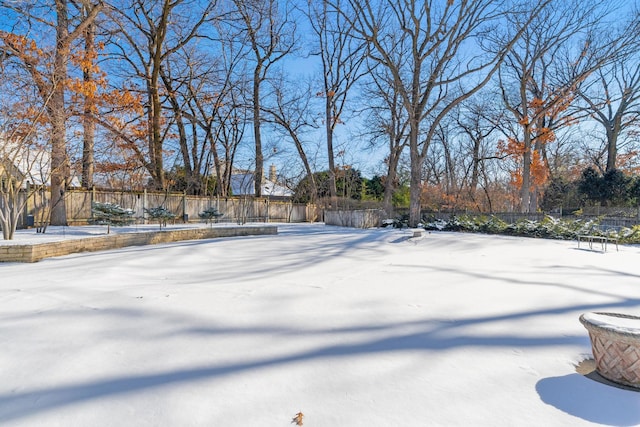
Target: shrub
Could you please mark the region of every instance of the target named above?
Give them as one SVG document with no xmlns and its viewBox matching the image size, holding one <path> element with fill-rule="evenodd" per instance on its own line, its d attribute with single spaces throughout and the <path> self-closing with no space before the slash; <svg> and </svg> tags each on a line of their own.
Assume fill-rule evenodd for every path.
<svg viewBox="0 0 640 427">
<path fill-rule="evenodd" d="M 102 225 L 107 225 L 107 233 L 110 233 L 110 226 L 121 226 L 128 225 L 134 222 L 134 210 L 123 208 L 116 204 L 93 202 L 92 205 L 92 216 L 88 221 L 89 224 Z"/>
<path fill-rule="evenodd" d="M 630 229 L 625 227 L 618 229 L 608 229 L 600 225 L 600 220 L 567 220 L 546 216 L 539 221 L 525 219 L 509 224 L 494 216 L 478 216 L 462 215 L 460 216 L 452 216 L 449 220 L 431 219 L 422 226 L 427 230 L 437 230 L 464 232 L 476 232 L 488 234 L 497 234 L 566 240 L 576 239 L 578 235 L 605 235 L 618 238 L 621 243 L 640 243 L 640 224 Z"/>
<path fill-rule="evenodd" d="M 205 210 L 204 211 L 199 213 L 199 217 L 202 219 L 207 223 L 215 221 L 220 217 L 224 215 L 224 214 L 219 212 L 216 208 L 212 207 L 210 207 Z"/>
<path fill-rule="evenodd" d="M 176 218 L 176 215 L 163 207 L 156 207 L 154 208 L 145 208 L 144 211 L 148 214 L 151 219 L 158 221 L 160 228 L 166 227 L 168 220 L 172 220 Z"/>
</svg>

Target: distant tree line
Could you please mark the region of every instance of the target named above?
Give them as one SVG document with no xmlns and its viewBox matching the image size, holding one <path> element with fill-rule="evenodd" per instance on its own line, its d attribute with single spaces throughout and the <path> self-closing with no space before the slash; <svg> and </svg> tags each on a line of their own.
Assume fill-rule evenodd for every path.
<svg viewBox="0 0 640 427">
<path fill-rule="evenodd" d="M 542 203 L 543 208 L 549 211 L 559 207 L 574 208 L 597 205 L 611 207 L 634 207 L 640 205 L 640 176 L 632 176 L 616 169 L 609 170 L 603 174 L 592 167 L 588 167 L 582 173 L 579 179 L 572 181 L 565 181 L 561 178 L 552 180 L 545 191 Z"/>
<path fill-rule="evenodd" d="M 354 201 L 371 202 L 380 202 L 384 199 L 385 191 L 385 177 L 376 175 L 371 178 L 363 177 L 360 171 L 348 168 L 343 170 L 343 173 L 338 174 L 336 181 L 336 186 L 338 194 L 341 198 Z M 317 189 L 316 195 L 312 194 L 309 184 L 310 178 L 306 177 L 299 182 L 295 189 L 294 201 L 301 203 L 307 203 L 311 201 L 314 196 L 320 199 L 328 200 L 331 196 L 329 179 L 330 173 L 326 171 L 314 173 L 314 179 Z M 409 204 L 408 193 L 408 187 L 402 184 L 395 193 L 393 200 L 393 206 L 399 208 L 408 208 Z"/>
</svg>

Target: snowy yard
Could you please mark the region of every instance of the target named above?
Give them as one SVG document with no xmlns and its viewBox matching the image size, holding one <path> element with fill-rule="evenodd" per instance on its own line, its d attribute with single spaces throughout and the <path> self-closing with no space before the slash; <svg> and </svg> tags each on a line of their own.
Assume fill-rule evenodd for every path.
<svg viewBox="0 0 640 427">
<path fill-rule="evenodd" d="M 640 393 L 611 387 L 576 373 L 576 365 L 592 356 L 587 332 L 577 319 L 583 313 L 597 310 L 640 315 L 640 247 L 627 245 L 604 253 L 577 247 L 577 242 L 437 232 L 412 240 L 410 231 L 346 229 L 315 224 L 279 225 L 279 235 L 192 241 L 65 256 L 30 264 L 0 264 L 0 426 L 160 426 L 289 427 L 299 411 L 305 427 L 440 426 L 640 426 Z M 51 228 L 48 240 L 60 231 Z"/>
</svg>

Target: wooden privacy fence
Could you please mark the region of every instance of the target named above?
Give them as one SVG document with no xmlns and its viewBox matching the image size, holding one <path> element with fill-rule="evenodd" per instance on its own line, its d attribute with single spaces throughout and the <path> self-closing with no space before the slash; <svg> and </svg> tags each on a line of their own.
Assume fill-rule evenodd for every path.
<svg viewBox="0 0 640 427">
<path fill-rule="evenodd" d="M 142 221 L 148 218 L 143 209 L 163 206 L 176 215 L 178 221 L 200 222 L 199 213 L 211 207 L 215 208 L 224 215 L 218 221 L 235 223 L 256 222 L 324 222 L 328 224 L 365 228 L 379 226 L 382 220 L 387 218 L 383 211 L 372 209 L 324 211 L 316 205 L 297 204 L 290 201 L 265 198 L 239 197 L 217 198 L 213 197 L 191 196 L 179 193 L 137 191 L 117 191 L 72 189 L 64 194 L 67 211 L 67 220 L 69 224 L 85 224 L 91 216 L 91 201 L 104 203 L 109 202 L 134 210 L 134 216 Z M 584 212 L 579 216 L 563 216 L 563 218 L 580 219 L 597 219 L 602 226 L 613 227 L 632 227 L 640 222 L 640 208 L 583 208 Z M 43 188 L 32 193 L 17 226 L 21 228 L 48 217 L 50 195 L 48 190 Z M 423 209 L 423 216 L 447 220 L 453 215 L 494 215 L 509 223 L 514 223 L 521 219 L 540 220 L 544 217 L 545 213 L 520 213 L 512 212 L 490 213 L 456 212 L 431 212 Z M 20 194 L 23 201 L 28 193 L 24 192 Z"/>
<path fill-rule="evenodd" d="M 309 222 L 322 220 L 322 211 L 313 205 L 299 204 L 284 200 L 273 200 L 266 198 L 240 197 L 218 198 L 213 197 L 191 196 L 179 193 L 171 193 L 91 190 L 69 190 L 64 194 L 67 213 L 67 221 L 69 225 L 79 225 L 86 224 L 91 215 L 91 206 L 92 202 L 116 204 L 124 208 L 133 209 L 135 217 L 143 221 L 148 218 L 145 209 L 163 206 L 175 215 L 177 221 L 196 222 L 200 221 L 199 213 L 211 207 L 215 208 L 224 215 L 219 218 L 219 222 L 232 222 L 236 223 L 257 222 Z M 36 204 L 30 201 L 26 206 L 20 226 L 30 225 L 28 217 L 39 218 L 41 213 L 39 206 L 48 205 L 47 201 Z"/>
</svg>

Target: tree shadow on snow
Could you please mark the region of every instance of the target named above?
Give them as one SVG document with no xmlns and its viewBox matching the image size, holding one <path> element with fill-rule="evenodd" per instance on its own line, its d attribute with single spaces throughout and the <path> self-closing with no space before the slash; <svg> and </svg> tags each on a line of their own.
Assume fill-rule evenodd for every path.
<svg viewBox="0 0 640 427">
<path fill-rule="evenodd" d="M 511 348 L 558 346 L 588 346 L 588 340 L 583 336 L 524 336 L 516 334 L 489 335 L 467 334 L 457 330 L 467 325 L 495 321 L 499 318 L 478 318 L 451 322 L 447 321 L 428 320 L 382 324 L 373 328 L 369 325 L 324 331 L 338 335 L 354 332 L 374 334 L 366 340 L 354 343 L 350 340 L 330 338 L 322 345 L 316 349 L 238 363 L 203 365 L 162 372 L 109 378 L 82 383 L 68 384 L 29 391 L 0 394 L 0 420 L 8 421 L 59 408 L 107 397 L 116 396 L 208 379 L 219 378 L 233 374 L 317 360 L 326 360 L 364 355 L 422 351 L 426 353 L 462 347 Z M 542 400 L 571 414 L 596 422 L 614 422 L 620 425 L 632 425 L 640 422 L 640 414 L 632 411 L 632 404 L 637 405 L 637 393 L 628 398 L 623 395 L 614 404 L 626 413 L 612 421 L 606 418 L 611 411 L 606 409 L 601 416 L 595 409 L 596 403 L 585 408 L 571 396 L 582 390 L 582 400 L 596 397 L 578 381 L 584 379 L 577 375 L 568 377 L 545 379 L 538 384 L 538 391 Z M 257 333 L 251 328 L 235 330 L 227 329 L 221 333 Z M 304 330 L 297 333 L 322 334 L 322 330 Z M 274 334 L 279 332 L 273 329 L 267 331 L 258 329 L 258 333 Z M 182 333 L 205 333 L 205 331 L 190 331 L 182 330 Z M 282 330 L 281 333 L 295 332 L 293 327 L 289 330 Z M 534 313 L 520 313 L 522 317 Z M 209 333 L 216 332 L 212 327 Z M 611 405 L 611 399 L 606 400 Z"/>
<path fill-rule="evenodd" d="M 329 345 L 315 350 L 254 361 L 222 365 L 201 366 L 157 373 L 118 377 L 88 382 L 57 386 L 31 391 L 8 393 L 0 396 L 0 420 L 9 421 L 63 407 L 97 399 L 121 395 L 212 378 L 219 378 L 236 373 L 250 371 L 315 360 L 358 356 L 356 355 L 420 350 L 432 351 L 461 346 L 517 347 L 556 345 L 574 345 L 583 341 L 578 337 L 544 337 L 526 338 L 515 336 L 480 337 L 464 336 L 439 339 L 427 331 L 386 337 L 356 344 Z"/>
<path fill-rule="evenodd" d="M 210 280 L 216 280 L 222 282 L 238 279 L 238 270 L 242 270 L 243 279 L 261 278 L 269 275 L 296 272 L 303 268 L 350 256 L 360 250 L 364 249 L 378 253 L 384 252 L 385 246 L 378 243 L 387 241 L 392 236 L 397 236 L 396 230 L 374 230 L 337 227 L 320 224 L 301 227 L 284 227 L 275 235 L 239 236 L 162 243 L 157 245 L 135 246 L 112 249 L 106 251 L 77 253 L 41 261 L 38 267 L 59 270 L 62 262 L 76 262 L 81 258 L 87 268 L 99 268 L 106 258 L 118 259 L 125 255 L 128 259 L 153 258 L 155 265 L 170 267 L 176 273 L 180 271 L 182 265 L 188 265 L 197 257 L 210 257 L 207 262 L 211 270 L 202 269 L 202 273 Z M 220 253 L 229 258 L 230 251 L 229 244 L 233 244 L 232 259 L 227 259 L 224 264 L 219 263 L 217 257 Z M 245 253 L 242 249 L 246 247 L 251 249 Z M 192 270 L 187 268 L 190 275 L 194 274 Z M 159 257 L 166 257 L 166 263 Z M 92 267 L 92 262 L 96 262 L 96 267 Z"/>
</svg>

